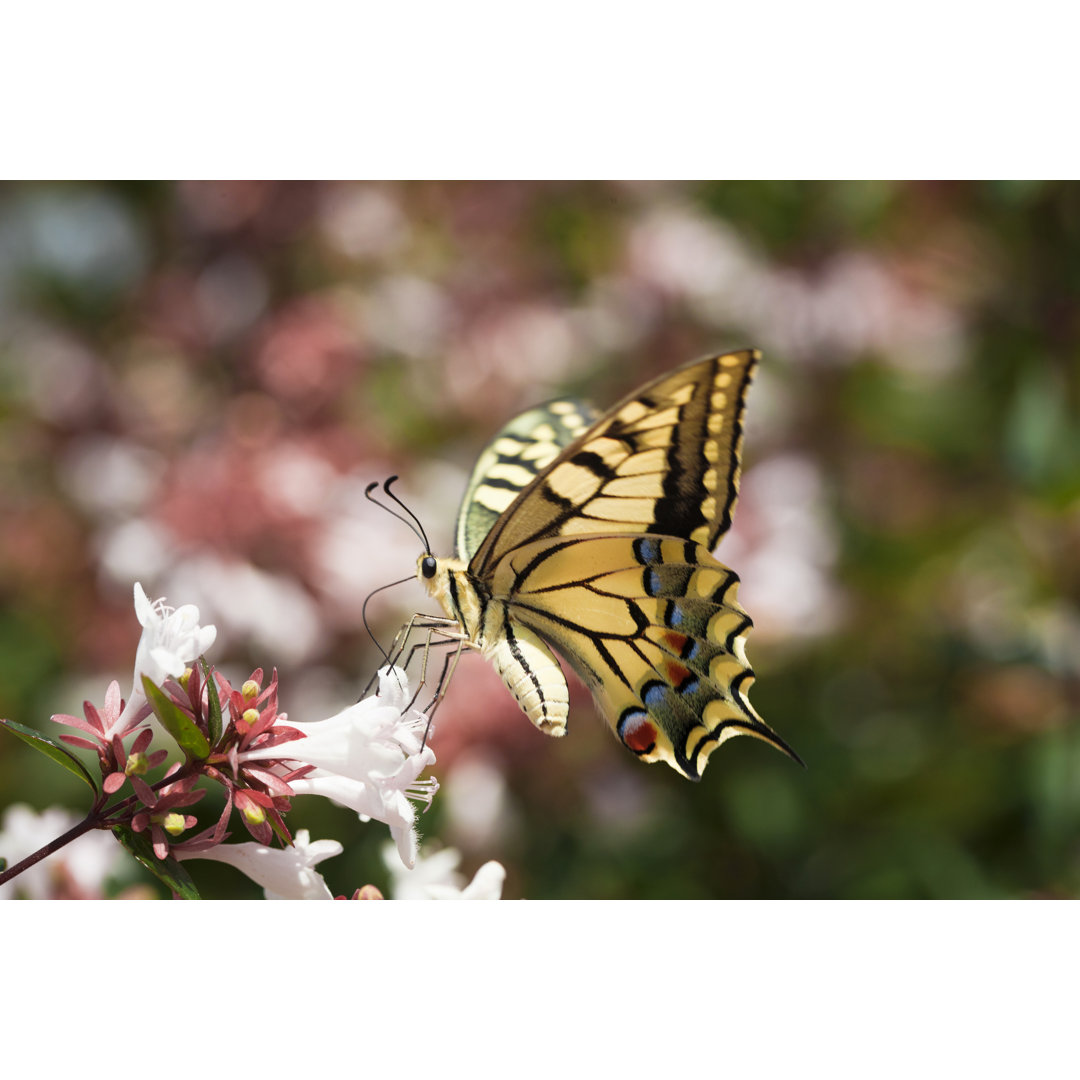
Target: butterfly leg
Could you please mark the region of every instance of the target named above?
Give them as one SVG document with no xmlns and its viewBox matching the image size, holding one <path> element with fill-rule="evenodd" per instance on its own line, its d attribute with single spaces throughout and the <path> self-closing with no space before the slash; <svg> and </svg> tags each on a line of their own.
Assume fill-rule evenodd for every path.
<svg viewBox="0 0 1080 1080">
<path fill-rule="evenodd" d="M 362 693 L 361 697 L 366 696 L 374 686 L 382 666 L 393 668 L 400 666 L 407 667 L 417 648 L 425 648 L 425 644 L 413 645 L 404 666 L 399 664 L 409 639 L 415 630 L 427 629 L 429 633 L 442 631 L 451 635 L 458 626 L 457 621 L 446 617 L 414 614 L 397 632 L 389 650 L 384 654 L 385 662 L 372 676 Z"/>
<path fill-rule="evenodd" d="M 430 714 L 443 698 L 461 652 L 469 643 L 467 638 L 460 633 L 437 627 L 427 628 L 426 641 L 415 643 L 411 648 L 404 666 L 406 670 L 418 650 L 424 650 L 419 680 L 409 707 L 413 707 L 427 681 L 427 666 L 431 649 L 449 647 L 454 650 L 444 658 L 442 670 L 437 683 L 435 696 L 422 711 Z"/>
<path fill-rule="evenodd" d="M 423 650 L 420 678 L 408 707 L 413 708 L 427 682 L 427 664 L 430 651 L 434 647 L 456 646 L 452 655 L 446 657 L 437 685 L 435 695 L 423 711 L 430 716 L 445 696 L 449 682 L 454 672 L 463 648 L 476 646 L 462 631 L 458 621 L 446 617 L 415 614 L 407 621 L 398 632 L 387 655 L 387 665 L 407 670 L 412 663 L 417 651 Z M 416 631 L 427 631 L 423 640 L 409 644 L 409 640 Z M 368 693 L 375 680 L 374 675 L 363 693 Z"/>
<path fill-rule="evenodd" d="M 431 649 L 439 647 L 453 647 L 453 651 L 445 656 L 434 697 L 422 711 L 428 716 L 428 725 L 421 745 L 426 745 L 434 712 L 445 696 L 463 649 L 472 644 L 457 622 L 448 618 L 414 615 L 402 628 L 396 637 L 388 659 L 392 666 L 401 666 L 403 670 L 407 670 L 418 650 L 423 650 L 420 677 L 414 694 L 406 708 L 413 708 L 427 682 L 427 666 Z M 423 641 L 413 643 L 403 664 L 399 664 L 410 636 L 417 630 L 427 630 Z"/>
<path fill-rule="evenodd" d="M 462 652 L 469 641 L 461 634 L 438 641 L 431 641 L 432 634 L 438 631 L 431 630 L 426 644 L 420 682 L 411 704 L 415 703 L 426 680 L 426 667 L 430 650 L 435 647 L 455 646 L 452 651 L 446 655 L 433 698 L 422 711 L 428 716 L 428 724 L 422 742 L 422 748 L 426 744 L 435 710 L 444 698 Z"/>
</svg>

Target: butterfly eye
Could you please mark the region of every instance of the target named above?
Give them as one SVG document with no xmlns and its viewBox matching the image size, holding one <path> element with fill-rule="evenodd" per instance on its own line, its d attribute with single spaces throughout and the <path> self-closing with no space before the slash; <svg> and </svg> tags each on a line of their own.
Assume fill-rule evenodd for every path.
<svg viewBox="0 0 1080 1080">
<path fill-rule="evenodd" d="M 429 555 L 424 558 L 421 563 L 421 572 L 425 578 L 430 579 L 434 577 L 437 569 L 437 562 L 435 558 Z"/>
</svg>

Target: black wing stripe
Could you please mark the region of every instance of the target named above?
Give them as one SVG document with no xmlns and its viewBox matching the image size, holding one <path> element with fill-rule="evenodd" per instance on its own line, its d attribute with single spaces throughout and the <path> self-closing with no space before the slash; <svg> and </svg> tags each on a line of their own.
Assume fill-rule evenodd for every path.
<svg viewBox="0 0 1080 1080">
<path fill-rule="evenodd" d="M 741 464 L 741 453 L 747 392 L 754 375 L 756 361 L 743 368 L 736 393 L 737 406 L 734 413 L 731 443 L 732 449 L 726 483 L 727 496 L 723 510 L 710 531 L 708 547 L 713 548 L 717 541 L 731 526 L 734 509 L 738 496 L 738 476 Z"/>
<path fill-rule="evenodd" d="M 749 350 L 700 360 L 662 377 L 623 401 L 574 440 L 529 482 L 493 525 L 471 559 L 470 570 L 477 577 L 487 576 L 506 552 L 530 542 L 559 535 L 587 535 L 594 520 L 597 533 L 605 530 L 643 532 L 693 539 L 711 548 L 731 523 L 736 497 L 746 393 L 759 355 Z M 632 467 L 619 469 L 639 455 L 657 454 L 662 453 L 663 468 L 636 473 Z M 607 490 L 615 479 L 651 475 L 653 488 L 643 482 L 641 495 L 633 495 L 622 482 L 616 492 Z M 616 508 L 619 499 L 636 499 L 638 506 L 628 505 L 624 518 Z M 569 466 L 580 474 L 564 476 L 557 471 Z M 590 505 L 595 499 L 604 501 L 592 511 Z"/>
</svg>

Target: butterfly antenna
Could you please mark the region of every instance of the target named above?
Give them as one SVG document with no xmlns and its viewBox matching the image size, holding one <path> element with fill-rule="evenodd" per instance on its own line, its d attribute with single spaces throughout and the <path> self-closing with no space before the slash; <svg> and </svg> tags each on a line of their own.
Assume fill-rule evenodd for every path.
<svg viewBox="0 0 1080 1080">
<path fill-rule="evenodd" d="M 365 490 L 365 497 L 372 502 L 409 526 L 422 542 L 426 554 L 431 555 L 430 544 L 423 528 L 415 514 L 390 489 L 391 485 L 399 479 L 398 475 L 392 475 L 383 484 L 383 492 L 404 510 L 407 517 L 372 497 L 371 492 L 378 486 L 378 480 L 369 484 Z"/>
<path fill-rule="evenodd" d="M 416 529 L 424 545 L 425 553 L 431 554 L 431 548 L 426 534 L 419 520 L 416 516 L 390 489 L 391 484 L 399 478 L 395 475 L 390 477 L 384 482 L 383 489 L 386 495 L 399 505 L 412 520 L 415 523 Z"/>
</svg>

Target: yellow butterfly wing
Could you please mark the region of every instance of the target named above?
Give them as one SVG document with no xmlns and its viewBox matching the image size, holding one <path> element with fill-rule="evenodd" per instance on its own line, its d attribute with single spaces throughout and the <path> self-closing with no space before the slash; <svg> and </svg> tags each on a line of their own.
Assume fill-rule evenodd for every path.
<svg viewBox="0 0 1080 1080">
<path fill-rule="evenodd" d="M 653 381 L 619 403 L 563 451 L 544 472 L 526 486 L 494 524 L 470 562 L 470 572 L 483 579 L 506 552 L 546 536 L 617 532 L 654 533 L 691 539 L 711 549 L 730 525 L 737 496 L 745 396 L 760 354 L 757 350 L 745 350 L 695 361 Z"/>
<path fill-rule="evenodd" d="M 654 536 L 610 535 L 545 539 L 517 548 L 501 561 L 492 581 L 493 595 L 506 598 L 508 616 L 551 643 L 590 688 L 600 710 L 623 745 L 647 762 L 663 760 L 689 778 L 699 779 L 710 753 L 728 738 L 741 733 L 760 738 L 798 760 L 797 754 L 756 714 L 746 695 L 755 677 L 746 657 L 745 637 L 752 624 L 737 600 L 738 577 L 693 541 Z"/>
<path fill-rule="evenodd" d="M 752 734 L 799 760 L 783 740 L 757 716 L 746 696 L 754 677 L 745 653 L 745 635 L 753 624 L 736 600 L 738 576 L 711 557 L 711 548 L 730 525 L 737 497 L 746 393 L 759 357 L 752 349 L 697 360 L 659 378 L 627 397 L 576 437 L 541 407 L 508 424 L 477 463 L 459 518 L 457 560 L 420 559 L 417 576 L 462 626 L 466 640 L 489 657 L 533 723 L 555 735 L 565 731 L 567 689 L 547 645 L 554 647 L 590 687 L 601 712 L 622 743 L 646 762 L 663 760 L 689 778 L 698 780 L 712 750 L 734 734 Z M 590 415 L 583 409 L 572 416 L 573 425 L 584 427 Z M 532 457 L 524 464 L 514 456 L 519 448 Z"/>
</svg>

